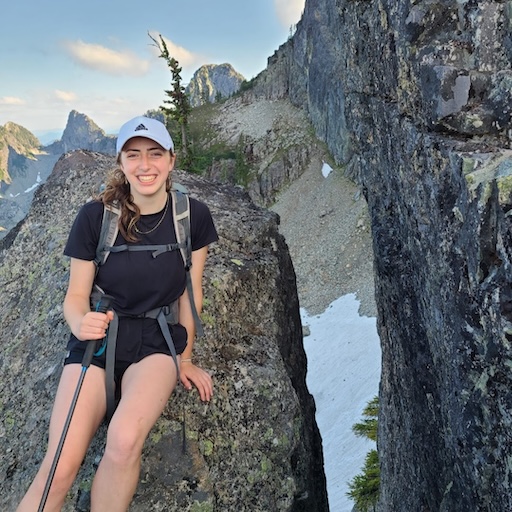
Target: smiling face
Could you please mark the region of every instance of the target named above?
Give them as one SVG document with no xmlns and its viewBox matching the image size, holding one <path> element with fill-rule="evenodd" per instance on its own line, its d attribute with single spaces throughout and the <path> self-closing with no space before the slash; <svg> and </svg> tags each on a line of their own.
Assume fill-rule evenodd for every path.
<svg viewBox="0 0 512 512">
<path fill-rule="evenodd" d="M 164 149 L 157 143 L 149 139 L 141 137 L 135 137 L 127 141 L 122 150 L 120 156 L 120 166 L 130 186 L 130 190 L 136 204 L 147 202 L 150 199 L 166 198 L 166 182 L 169 175 L 174 166 L 175 159 L 175 155 L 171 155 L 170 151 Z"/>
</svg>

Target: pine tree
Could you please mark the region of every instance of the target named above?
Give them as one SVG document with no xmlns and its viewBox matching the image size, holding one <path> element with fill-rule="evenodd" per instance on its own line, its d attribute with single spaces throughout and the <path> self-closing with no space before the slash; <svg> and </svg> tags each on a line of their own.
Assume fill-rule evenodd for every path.
<svg viewBox="0 0 512 512">
<path fill-rule="evenodd" d="M 361 422 L 353 425 L 352 429 L 355 434 L 359 437 L 365 437 L 376 442 L 377 438 L 377 431 L 378 423 L 377 425 L 378 408 L 379 406 L 378 401 L 378 397 L 374 397 L 367 405 L 363 411 L 363 414 L 366 418 Z"/>
<path fill-rule="evenodd" d="M 380 484 L 380 471 L 378 453 L 374 448 L 366 455 L 365 462 L 361 474 L 356 475 L 349 484 L 350 490 L 347 495 L 355 501 L 357 512 L 372 512 L 376 510 L 376 505 L 378 500 Z"/>
<path fill-rule="evenodd" d="M 159 107 L 165 116 L 175 120 L 178 124 L 181 130 L 181 150 L 184 168 L 190 167 L 191 163 L 191 153 L 188 140 L 188 123 L 191 107 L 189 99 L 182 84 L 181 74 L 182 70 L 177 60 L 171 56 L 163 38 L 159 33 L 159 41 L 148 33 L 154 45 L 160 52 L 159 57 L 164 59 L 171 72 L 172 79 L 171 83 L 172 89 L 164 91 L 168 99 L 164 99 L 164 106 Z"/>
<path fill-rule="evenodd" d="M 365 463 L 362 469 L 362 473 L 355 476 L 349 484 L 349 491 L 347 494 L 355 503 L 357 512 L 366 512 L 375 511 L 379 496 L 380 480 L 380 468 L 378 454 L 377 450 L 373 449 L 366 455 Z M 363 411 L 363 414 L 366 418 L 361 422 L 354 425 L 353 430 L 356 435 L 360 437 L 365 437 L 373 441 L 377 441 L 377 429 L 378 425 L 377 421 L 379 404 L 378 397 L 374 397 L 367 405 Z"/>
</svg>

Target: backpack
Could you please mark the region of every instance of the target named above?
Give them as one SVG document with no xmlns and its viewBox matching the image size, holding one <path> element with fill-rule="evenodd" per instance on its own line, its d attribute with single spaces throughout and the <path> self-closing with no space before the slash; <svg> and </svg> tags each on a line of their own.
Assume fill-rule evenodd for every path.
<svg viewBox="0 0 512 512">
<path fill-rule="evenodd" d="M 114 246 L 119 230 L 119 219 L 121 211 L 117 204 L 104 206 L 101 229 L 94 262 L 96 266 L 96 274 L 112 252 L 151 250 L 154 257 L 167 251 L 180 250 L 186 273 L 186 287 L 189 297 L 196 330 L 196 336 L 201 337 L 204 333 L 194 300 L 192 282 L 190 273 L 192 254 L 190 219 L 190 204 L 188 193 L 185 188 L 174 183 L 170 193 L 173 210 L 173 220 L 177 240 L 177 244 L 157 245 L 126 245 Z M 106 339 L 95 355 L 101 355 L 106 349 L 107 418 L 111 418 L 115 410 L 116 404 L 114 374 L 115 353 L 118 325 L 118 315 L 114 310 L 114 320 L 110 323 Z M 179 366 L 177 362 L 177 356 L 168 325 L 178 323 L 179 314 L 178 299 L 172 303 L 144 313 L 143 317 L 156 319 L 166 340 L 175 363 L 179 382 Z M 92 307 L 99 302 L 104 292 L 100 287 L 94 284 L 91 300 Z"/>
</svg>

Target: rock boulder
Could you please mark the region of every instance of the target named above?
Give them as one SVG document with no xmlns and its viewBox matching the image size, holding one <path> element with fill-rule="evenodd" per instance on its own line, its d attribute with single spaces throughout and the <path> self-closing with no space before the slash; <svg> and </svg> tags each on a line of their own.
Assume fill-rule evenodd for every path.
<svg viewBox="0 0 512 512">
<path fill-rule="evenodd" d="M 205 295 L 203 318 L 206 334 L 195 350 L 197 360 L 214 375 L 215 398 L 207 405 L 201 403 L 196 393 L 178 389 L 146 441 L 140 484 L 130 510 L 136 512 L 184 510 L 225 511 L 328 511 L 320 438 L 314 418 L 314 403 L 305 386 L 306 363 L 293 266 L 282 236 L 278 232 L 278 215 L 255 206 L 241 189 L 218 185 L 176 170 L 175 179 L 185 185 L 193 195 L 209 204 L 221 239 L 211 247 L 204 279 Z M 0 510 L 14 510 L 43 457 L 50 410 L 65 353 L 68 330 L 62 316 L 62 303 L 66 287 L 68 263 L 62 252 L 68 231 L 79 206 L 100 186 L 106 171 L 115 164 L 112 157 L 83 150 L 63 155 L 46 183 L 38 189 L 28 216 L 4 244 L 0 256 L 0 329 L 3 349 L 0 355 L 0 409 L 3 420 L 0 426 Z M 105 427 L 99 430 L 63 510 L 88 510 L 88 494 L 95 465 L 101 455 L 105 439 Z"/>
</svg>

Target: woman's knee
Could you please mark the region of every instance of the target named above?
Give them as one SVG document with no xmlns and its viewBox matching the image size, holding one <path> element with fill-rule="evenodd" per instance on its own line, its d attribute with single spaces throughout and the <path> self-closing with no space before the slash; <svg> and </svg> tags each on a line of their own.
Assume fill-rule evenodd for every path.
<svg viewBox="0 0 512 512">
<path fill-rule="evenodd" d="M 126 425 L 122 425 L 112 422 L 108 429 L 107 440 L 105 450 L 105 455 L 111 462 L 124 465 L 137 460 L 140 458 L 145 439 L 144 435 L 135 427 Z"/>
</svg>

